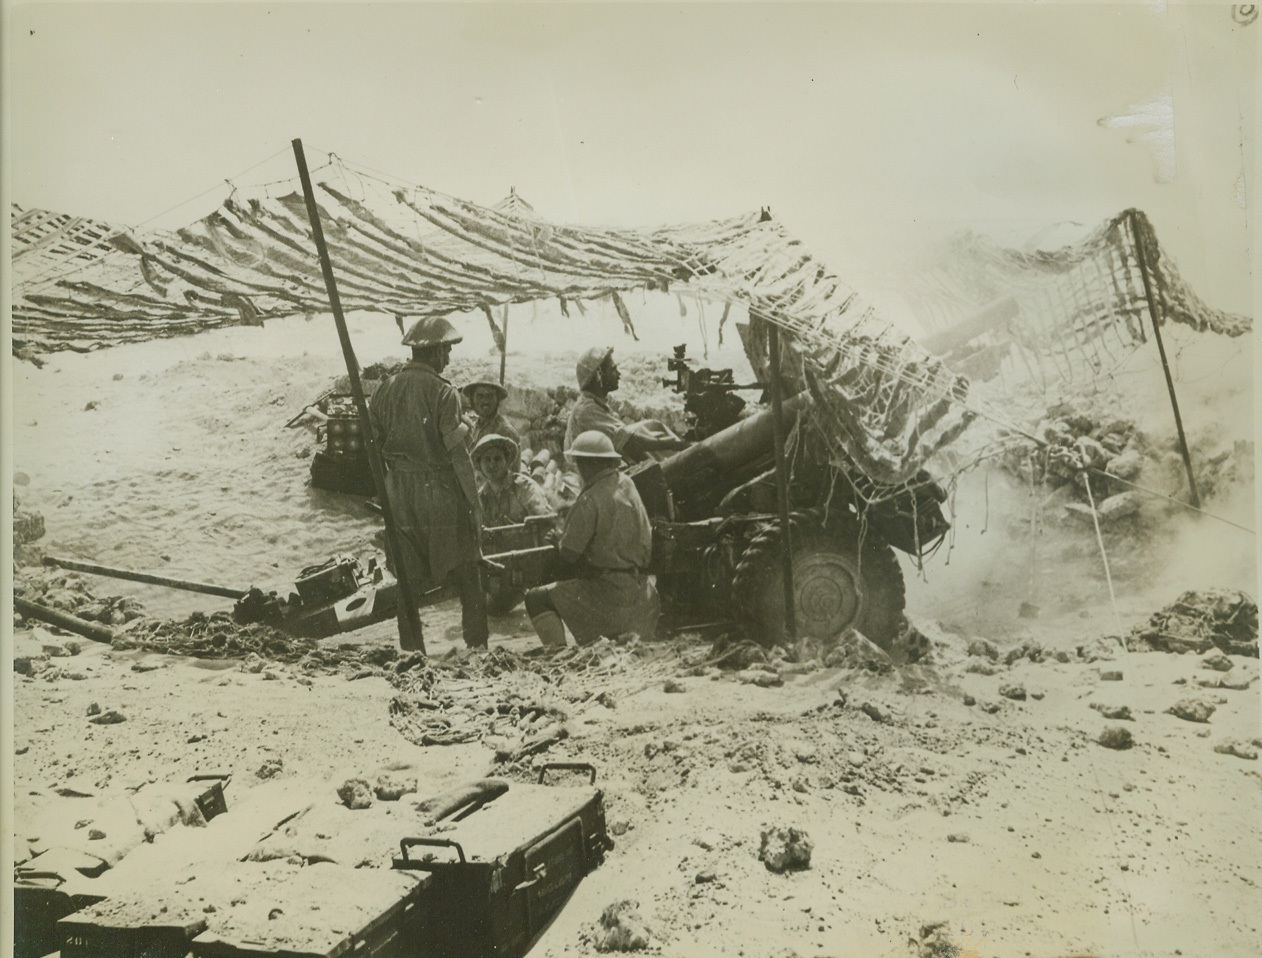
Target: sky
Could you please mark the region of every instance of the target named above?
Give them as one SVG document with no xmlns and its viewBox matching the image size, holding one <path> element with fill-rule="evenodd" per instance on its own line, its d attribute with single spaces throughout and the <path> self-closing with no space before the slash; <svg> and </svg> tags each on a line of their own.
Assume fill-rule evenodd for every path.
<svg viewBox="0 0 1262 958">
<path fill-rule="evenodd" d="M 1262 23 L 1237 24 L 1228 5 L 1007 3 L 981 4 L 243 4 L 7 3 L 8 196 L 10 200 L 134 226 L 179 226 L 210 211 L 230 188 L 294 176 L 290 141 L 478 202 L 493 203 L 514 187 L 546 218 L 597 225 L 648 226 L 725 216 L 766 205 L 844 278 L 880 273 L 949 232 L 969 228 L 1012 242 L 1089 227 L 1132 205 L 1145 210 L 1185 276 L 1211 305 L 1252 313 L 1247 176 L 1255 165 L 1257 47 Z M 1127 118 L 1164 104 L 1174 124 L 1169 138 Z"/>
</svg>

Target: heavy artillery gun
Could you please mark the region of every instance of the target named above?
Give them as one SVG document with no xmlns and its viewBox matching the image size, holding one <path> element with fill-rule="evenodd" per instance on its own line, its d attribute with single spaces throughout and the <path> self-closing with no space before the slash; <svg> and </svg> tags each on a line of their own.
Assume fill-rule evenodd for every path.
<svg viewBox="0 0 1262 958">
<path fill-rule="evenodd" d="M 667 618 L 677 625 L 733 621 L 750 637 L 768 646 L 784 639 L 783 536 L 776 506 L 773 412 L 765 409 L 725 427 L 664 460 L 641 463 L 631 473 L 653 522 L 653 571 Z M 897 487 L 878 487 L 857 471 L 834 465 L 810 415 L 811 396 L 801 393 L 784 403 L 785 417 L 797 417 L 789 490 L 796 622 L 800 635 L 825 639 L 853 627 L 879 645 L 889 647 L 904 628 L 905 587 L 895 548 L 920 559 L 940 543 L 950 527 L 940 507 L 946 495 L 926 471 Z M 678 376 L 681 387 L 696 383 L 695 392 L 709 387 L 730 395 L 731 377 L 705 371 L 709 376 Z M 729 408 L 733 405 L 699 399 L 693 408 Z M 683 360 L 678 350 L 670 368 L 678 373 Z"/>
</svg>

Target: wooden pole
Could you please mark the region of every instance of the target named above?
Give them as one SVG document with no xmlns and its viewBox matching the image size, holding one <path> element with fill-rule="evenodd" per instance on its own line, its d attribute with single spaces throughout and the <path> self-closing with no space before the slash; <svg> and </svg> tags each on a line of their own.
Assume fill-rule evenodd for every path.
<svg viewBox="0 0 1262 958">
<path fill-rule="evenodd" d="M 113 631 L 101 625 L 87 621 L 68 613 L 49 608 L 15 595 L 13 599 L 14 610 L 28 619 L 37 619 L 98 642 L 108 644 L 112 643 L 114 636 Z"/>
<path fill-rule="evenodd" d="M 504 313 L 503 317 L 501 341 L 501 356 L 499 376 L 499 382 L 502 387 L 505 383 L 506 373 L 506 360 L 509 310 L 509 306 L 506 302 L 503 307 Z"/>
<path fill-rule="evenodd" d="M 1189 484 L 1191 505 L 1199 509 L 1201 505 L 1177 397 L 1159 323 L 1156 301 L 1149 274 L 1145 246 L 1145 237 L 1140 233 L 1136 210 L 1131 210 L 1129 216 L 1136 253 L 1147 300 L 1151 323 L 1158 348 L 1170 399 L 1182 456 Z"/>
<path fill-rule="evenodd" d="M 402 605 L 399 640 L 402 650 L 426 653 L 421 624 L 407 569 L 385 483 L 384 464 L 372 430 L 357 363 L 344 318 L 301 141 L 296 138 L 292 142 L 314 240 L 317 248 L 330 305 L 337 329 L 378 499 L 381 505 L 387 549 L 393 561 L 398 582 L 397 589 L 398 600 Z"/>
<path fill-rule="evenodd" d="M 768 340 L 771 371 L 770 390 L 772 400 L 776 482 L 780 524 L 782 532 L 781 538 L 786 637 L 792 642 L 797 640 L 793 570 L 792 534 L 790 518 L 788 479 L 785 455 L 786 440 L 783 413 L 779 328 L 775 323 L 765 320 L 768 324 Z M 799 659 L 804 650 L 799 647 Z"/>
<path fill-rule="evenodd" d="M 127 570 L 50 556 L 45 556 L 42 561 L 44 565 L 113 578 L 162 586 L 170 588 L 240 600 L 247 595 L 246 591 L 210 584 Z"/>
</svg>

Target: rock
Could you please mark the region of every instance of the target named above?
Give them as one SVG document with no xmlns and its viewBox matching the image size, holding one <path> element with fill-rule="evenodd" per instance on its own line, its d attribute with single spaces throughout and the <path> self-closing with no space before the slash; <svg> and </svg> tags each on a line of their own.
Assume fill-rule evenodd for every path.
<svg viewBox="0 0 1262 958">
<path fill-rule="evenodd" d="M 1215 706 L 1207 702 L 1194 699 L 1183 699 L 1165 711 L 1184 720 L 1192 722 L 1207 723 L 1215 710 Z"/>
<path fill-rule="evenodd" d="M 1001 708 L 1000 703 L 994 702 L 986 702 L 981 705 L 982 710 L 988 714 L 995 714 L 999 712 Z"/>
<path fill-rule="evenodd" d="M 1142 469 L 1144 459 L 1137 449 L 1128 449 L 1111 460 L 1106 468 L 1107 473 L 1120 479 L 1127 480 L 1134 480 L 1139 474 Z"/>
<path fill-rule="evenodd" d="M 1095 710 L 1099 711 L 1105 719 L 1133 721 L 1134 718 L 1129 707 L 1125 705 L 1108 705 L 1101 703 L 1091 703 L 1090 707 Z"/>
<path fill-rule="evenodd" d="M 1236 675 L 1231 677 L 1225 677 L 1220 680 L 1219 686 L 1224 689 L 1240 691 L 1247 691 L 1250 687 L 1253 681 L 1251 677 L 1240 675 Z"/>
<path fill-rule="evenodd" d="M 186 744 L 194 744 L 206 740 L 207 736 L 199 733 L 191 735 L 187 740 Z"/>
<path fill-rule="evenodd" d="M 373 790 L 377 799 L 383 801 L 397 801 L 405 794 L 417 792 L 417 781 L 413 779 L 397 779 L 388 775 L 383 775 L 378 778 Z"/>
<path fill-rule="evenodd" d="M 1119 670 L 1105 670 L 1100 673 L 1100 681 L 1123 681 L 1123 673 Z"/>
<path fill-rule="evenodd" d="M 1222 680 L 1218 673 L 1208 675 L 1198 676 L 1195 679 L 1195 685 L 1202 688 L 1209 688 L 1216 689 L 1221 686 Z"/>
<path fill-rule="evenodd" d="M 993 644 L 986 640 L 982 639 L 973 639 L 969 644 L 966 651 L 968 656 L 981 657 L 986 658 L 993 662 L 998 660 L 999 656 L 998 650 Z"/>
<path fill-rule="evenodd" d="M 1030 698 L 1036 701 L 1042 701 L 1045 697 L 1045 693 L 1041 691 L 1034 691 L 1030 693 Z"/>
<path fill-rule="evenodd" d="M 1203 653 L 1216 648 L 1230 655 L 1258 657 L 1258 615 L 1256 602 L 1243 592 L 1211 589 L 1184 592 L 1174 603 L 1151 616 L 1148 622 L 1133 629 L 1128 638 L 1129 647 L 1138 651 L 1193 652 Z"/>
<path fill-rule="evenodd" d="M 643 950 L 648 947 L 651 937 L 650 933 L 638 913 L 639 903 L 631 900 L 621 900 L 611 904 L 604 909 L 596 927 L 592 942 L 598 952 L 619 952 Z"/>
<path fill-rule="evenodd" d="M 15 509 L 13 515 L 13 546 L 26 545 L 39 539 L 45 535 L 45 522 L 42 515 L 32 511 Z"/>
<path fill-rule="evenodd" d="M 87 708 L 86 713 L 89 717 L 101 714 L 102 710 L 99 704 L 95 702 L 91 702 Z"/>
<path fill-rule="evenodd" d="M 805 831 L 791 827 L 772 827 L 762 831 L 758 857 L 770 871 L 778 873 L 809 868 L 813 849 L 813 844 Z"/>
<path fill-rule="evenodd" d="M 90 723 L 100 725 L 106 725 L 117 724 L 127 721 L 126 716 L 122 713 L 116 710 L 109 710 L 99 714 L 95 715 L 89 718 Z"/>
<path fill-rule="evenodd" d="M 1004 697 L 1017 701 L 1022 701 L 1026 700 L 1027 694 L 1025 688 L 1019 684 L 1013 685 L 1002 685 L 999 689 L 999 694 Z"/>
<path fill-rule="evenodd" d="M 869 702 L 865 702 L 859 706 L 859 710 L 869 717 L 872 721 L 880 723 L 886 722 L 888 718 L 886 714 L 874 704 Z"/>
<path fill-rule="evenodd" d="M 362 779 L 347 779 L 337 790 L 337 794 L 341 803 L 352 810 L 365 809 L 371 807 L 373 799 L 369 784 Z"/>
<path fill-rule="evenodd" d="M 278 756 L 269 756 L 255 773 L 257 778 L 265 780 L 269 779 L 280 773 L 283 769 L 283 760 Z"/>
<path fill-rule="evenodd" d="M 1110 726 L 1102 731 L 1097 738 L 1097 743 L 1104 747 L 1117 750 L 1123 750 L 1131 748 L 1134 744 L 1134 740 L 1130 730 L 1122 726 Z"/>
<path fill-rule="evenodd" d="M 1105 522 L 1109 522 L 1137 514 L 1141 507 L 1141 501 L 1139 493 L 1134 491 L 1127 491 L 1107 498 L 1099 504 L 1098 513 L 1101 520 Z"/>
<path fill-rule="evenodd" d="M 603 691 L 596 696 L 595 701 L 606 708 L 612 709 L 617 707 L 617 700 L 607 691 Z"/>
<path fill-rule="evenodd" d="M 99 829 L 94 828 L 89 830 L 88 837 L 89 840 L 102 840 L 106 838 L 106 833 Z"/>
<path fill-rule="evenodd" d="M 951 843 L 970 843 L 970 837 L 965 833 L 960 832 L 958 833 L 949 833 L 946 840 Z"/>
<path fill-rule="evenodd" d="M 1234 664 L 1229 657 L 1220 651 L 1212 651 L 1204 656 L 1201 660 L 1200 665 L 1203 668 L 1210 669 L 1220 672 L 1227 672 L 1233 669 Z"/>
<path fill-rule="evenodd" d="M 683 693 L 687 691 L 686 686 L 679 682 L 673 679 L 669 679 L 664 682 L 663 691 L 666 693 Z"/>
<path fill-rule="evenodd" d="M 84 411 L 91 411 L 99 408 L 99 401 L 95 400 L 91 400 L 86 403 L 84 407 Z"/>
<path fill-rule="evenodd" d="M 717 881 L 717 875 L 715 871 L 711 869 L 707 869 L 697 873 L 694 878 L 694 884 L 708 884 Z"/>
<path fill-rule="evenodd" d="M 992 676 L 997 674 L 1001 670 L 990 663 L 982 661 L 970 661 L 965 667 L 965 672 L 972 674 L 978 674 L 986 676 Z"/>
<path fill-rule="evenodd" d="M 777 673 L 764 670 L 751 668 L 737 673 L 736 678 L 743 684 L 751 684 L 761 687 L 775 687 L 783 685 L 783 681 Z"/>
<path fill-rule="evenodd" d="M 264 660 L 256 653 L 250 652 L 240 664 L 241 671 L 256 674 L 262 672 L 265 666 Z"/>
<path fill-rule="evenodd" d="M 75 656 L 81 653 L 82 647 L 79 642 L 71 640 L 72 641 L 66 641 L 63 646 L 68 656 Z"/>
<path fill-rule="evenodd" d="M 970 707 L 976 705 L 976 700 L 973 696 L 969 695 L 965 695 L 963 698 L 963 704 Z"/>
<path fill-rule="evenodd" d="M 1214 752 L 1222 754 L 1230 755 L 1247 760 L 1258 760 L 1258 749 L 1251 743 L 1241 740 L 1227 740 L 1214 746 Z"/>
</svg>

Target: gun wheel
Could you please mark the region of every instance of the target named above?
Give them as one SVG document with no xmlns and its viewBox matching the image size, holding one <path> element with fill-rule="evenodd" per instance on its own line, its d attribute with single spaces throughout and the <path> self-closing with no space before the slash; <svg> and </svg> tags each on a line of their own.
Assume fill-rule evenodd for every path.
<svg viewBox="0 0 1262 958">
<path fill-rule="evenodd" d="M 800 635 L 815 639 L 828 639 L 852 627 L 882 648 L 890 649 L 904 627 L 905 592 L 902 573 L 892 548 L 875 537 L 870 530 L 860 546 L 860 527 L 854 516 L 832 517 L 824 527 L 816 514 L 796 514 L 792 522 L 793 568 L 796 624 Z M 779 529 L 773 529 L 755 535 L 738 561 L 733 591 L 746 630 L 756 642 L 769 646 L 785 642 L 783 580 Z"/>
</svg>

